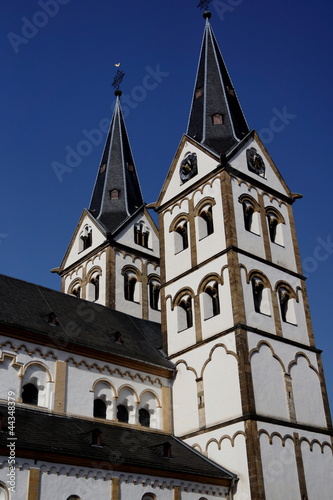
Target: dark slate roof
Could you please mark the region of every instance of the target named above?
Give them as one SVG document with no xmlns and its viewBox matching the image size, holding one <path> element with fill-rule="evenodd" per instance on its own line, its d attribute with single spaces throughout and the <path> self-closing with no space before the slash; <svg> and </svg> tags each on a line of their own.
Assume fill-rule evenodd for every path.
<svg viewBox="0 0 333 500">
<path fill-rule="evenodd" d="M 132 467 L 155 469 L 158 476 L 158 471 L 167 471 L 171 477 L 175 473 L 191 474 L 195 476 L 193 480 L 199 480 L 198 476 L 203 476 L 222 479 L 233 479 L 235 475 L 204 457 L 176 438 L 162 432 L 151 432 L 128 426 L 113 425 L 108 423 L 52 414 L 36 409 L 24 408 L 17 404 L 15 414 L 16 455 L 20 457 L 20 450 L 29 450 L 34 452 L 34 458 L 38 459 L 43 453 L 51 453 L 56 461 L 56 456 L 75 457 L 94 461 L 98 468 L 98 461 L 105 463 L 110 462 L 114 470 Z M 92 435 L 98 429 L 101 433 L 101 446 L 92 446 Z M 164 443 L 170 443 L 172 458 L 163 457 L 163 449 Z M 0 433 L 0 441 L 4 447 L 8 443 L 7 439 L 8 435 L 6 431 Z M 6 420 L 7 410 L 5 405 L 0 405 L 0 409 Z"/>
<path fill-rule="evenodd" d="M 222 56 L 209 22 L 210 13 L 205 12 L 206 22 L 197 73 L 189 119 L 187 134 L 191 137 L 219 154 L 223 154 L 228 151 L 248 133 L 249 129 Z M 216 113 L 223 116 L 223 124 L 213 125 L 213 117 Z M 195 94 L 201 92 L 200 96 Z"/>
<path fill-rule="evenodd" d="M 116 102 L 107 138 L 99 168 L 95 184 L 89 209 L 94 217 L 105 227 L 107 232 L 113 232 L 119 225 L 144 204 L 140 186 L 127 133 L 119 99 L 119 95 L 117 95 Z M 119 192 L 119 198 L 110 198 L 110 192 L 117 189 Z"/>
<path fill-rule="evenodd" d="M 161 331 L 160 324 L 134 317 L 85 300 L 50 289 L 6 276 L 0 274 L 0 324 L 25 330 L 29 341 L 29 332 L 37 333 L 41 339 L 45 339 L 45 343 L 54 343 L 56 347 L 71 351 L 75 346 L 79 346 L 155 365 L 173 370 L 174 365 L 166 359 L 161 351 Z M 52 311 L 56 315 L 58 326 L 48 325 L 48 316 Z M 123 343 L 115 342 L 118 331 L 121 335 Z"/>
</svg>

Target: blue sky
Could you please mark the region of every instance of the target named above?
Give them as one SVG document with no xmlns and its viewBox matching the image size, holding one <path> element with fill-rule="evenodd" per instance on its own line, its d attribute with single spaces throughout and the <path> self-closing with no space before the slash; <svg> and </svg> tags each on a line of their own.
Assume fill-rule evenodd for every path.
<svg viewBox="0 0 333 500">
<path fill-rule="evenodd" d="M 83 208 L 88 207 L 104 140 L 101 123 L 111 117 L 114 99 L 112 84 L 118 61 L 126 75 L 122 86 L 127 128 L 146 203 L 156 200 L 181 137 L 186 129 L 204 23 L 196 0 L 147 0 L 140 2 L 136 0 L 12 0 L 3 4 L 0 25 L 2 67 L 1 118 L 0 237 L 1 273 L 60 290 L 60 278 L 49 271 L 60 263 Z M 213 28 L 250 127 L 256 129 L 291 190 L 305 195 L 294 204 L 297 231 L 305 274 L 309 276 L 307 284 L 317 347 L 324 350 L 323 359 L 330 399 L 333 404 L 332 327 L 331 323 L 333 271 L 332 176 L 331 140 L 333 103 L 331 54 L 333 47 L 333 4 L 326 0 L 316 2 L 305 0 L 270 2 L 262 0 L 214 0 L 211 6 Z M 285 123 L 279 132 L 272 132 L 272 118 L 283 114 Z M 56 176 L 55 163 L 65 165 L 68 170 Z"/>
</svg>

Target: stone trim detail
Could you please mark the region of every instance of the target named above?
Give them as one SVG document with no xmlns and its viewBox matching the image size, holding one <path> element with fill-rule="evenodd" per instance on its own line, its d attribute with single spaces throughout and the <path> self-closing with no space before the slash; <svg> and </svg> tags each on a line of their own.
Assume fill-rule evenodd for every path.
<svg viewBox="0 0 333 500">
<path fill-rule="evenodd" d="M 267 224 L 266 217 L 265 207 L 264 202 L 263 195 L 264 194 L 260 193 L 258 194 L 260 209 L 260 214 L 262 233 L 263 238 L 265 255 L 266 259 L 267 260 L 271 262 L 272 261 L 272 257 L 270 243 L 270 239 L 269 237 Z"/>
<path fill-rule="evenodd" d="M 117 477 L 112 477 L 112 482 L 111 489 L 112 487 L 111 496 L 111 500 L 119 500 L 120 498 L 120 479 Z"/>
<path fill-rule="evenodd" d="M 252 420 L 245 421 L 246 439 L 246 445 L 250 486 L 251 494 L 251 498 L 258 500 L 265 500 L 265 495 L 263 475 L 262 464 L 260 450 L 259 436 L 257 422 Z"/>
<path fill-rule="evenodd" d="M 305 477 L 304 468 L 301 450 L 301 444 L 298 433 L 293 434 L 294 438 L 294 442 L 296 461 L 297 472 L 298 472 L 299 485 L 302 499 L 306 500 L 308 499 L 306 485 Z"/>
<path fill-rule="evenodd" d="M 314 332 L 313 331 L 311 316 L 309 305 L 307 292 L 306 288 L 306 284 L 303 280 L 301 283 L 301 288 L 303 301 L 305 316 L 308 334 L 309 338 L 309 342 L 311 346 L 315 346 Z"/>
<path fill-rule="evenodd" d="M 295 226 L 293 211 L 291 205 L 287 205 L 288 212 L 289 222 L 294 251 L 296 266 L 297 272 L 302 275 L 302 267 L 300 254 L 299 250 L 298 243 Z"/>
<path fill-rule="evenodd" d="M 329 402 L 328 397 L 325 379 L 324 374 L 322 361 L 321 356 L 318 352 L 317 354 L 318 374 L 320 382 L 323 400 L 323 402 L 325 414 L 327 424 L 327 428 L 331 431 L 332 431 L 332 421 Z"/>
<path fill-rule="evenodd" d="M 190 242 L 191 262 L 191 266 L 192 268 L 196 266 L 197 264 L 197 252 L 196 239 L 195 220 L 194 207 L 194 203 L 193 196 L 189 201 L 189 214 L 188 218 L 189 222 L 189 232 Z"/>
<path fill-rule="evenodd" d="M 201 315 L 200 300 L 199 295 L 195 295 L 193 300 L 194 314 L 195 327 L 196 341 L 198 343 L 202 341 L 202 328 Z"/>
<path fill-rule="evenodd" d="M 247 334 L 246 330 L 240 328 L 235 331 L 236 348 L 238 359 L 238 366 L 240 386 L 241 399 L 243 415 L 248 414 L 255 414 L 256 410 L 251 368 L 251 364 L 250 360 Z"/>
<path fill-rule="evenodd" d="M 196 381 L 197 386 L 198 406 L 199 424 L 199 429 L 206 428 L 205 407 L 204 388 L 203 379 L 201 378 L 197 378 Z"/>
<path fill-rule="evenodd" d="M 161 390 L 162 394 L 161 393 L 162 405 L 162 412 L 163 430 L 164 432 L 171 433 L 173 432 L 173 421 L 171 415 L 171 388 L 168 386 L 162 386 Z"/>
<path fill-rule="evenodd" d="M 232 246 L 237 246 L 237 235 L 234 206 L 232 190 L 231 177 L 225 169 L 221 174 L 221 191 L 223 212 L 225 231 L 226 247 Z"/>
<path fill-rule="evenodd" d="M 40 469 L 36 468 L 30 468 L 29 472 L 28 485 L 28 489 L 27 500 L 39 500 L 39 496 L 40 474 Z"/>
<path fill-rule="evenodd" d="M 285 373 L 284 378 L 285 376 L 286 393 L 287 397 L 287 401 L 289 413 L 289 415 L 291 422 L 297 422 L 294 402 L 293 391 L 291 380 L 291 376 L 289 373 Z"/>
<path fill-rule="evenodd" d="M 55 378 L 54 401 L 54 411 L 64 412 L 65 410 L 66 387 L 67 383 L 67 362 L 57 360 L 55 368 Z"/>
<path fill-rule="evenodd" d="M 234 324 L 245 324 L 246 322 L 245 308 L 244 303 L 242 282 L 238 254 L 231 249 L 227 254 L 229 274 L 232 309 L 233 314 Z"/>
<path fill-rule="evenodd" d="M 173 495 L 173 500 L 181 500 L 181 490 L 180 486 L 174 486 Z"/>
<path fill-rule="evenodd" d="M 106 280 L 105 285 L 106 307 L 111 307 L 109 308 L 116 309 L 115 296 L 115 251 L 112 247 L 108 247 L 106 253 Z"/>
</svg>

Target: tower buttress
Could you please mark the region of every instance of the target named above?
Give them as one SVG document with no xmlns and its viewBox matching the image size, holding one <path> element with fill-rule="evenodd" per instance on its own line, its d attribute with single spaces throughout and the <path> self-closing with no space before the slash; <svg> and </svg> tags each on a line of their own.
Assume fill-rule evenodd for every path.
<svg viewBox="0 0 333 500">
<path fill-rule="evenodd" d="M 62 277 L 62 291 L 141 318 L 160 322 L 159 238 L 157 228 L 144 203 L 122 111 L 120 101 L 121 92 L 118 88 L 115 92 L 116 101 L 114 110 L 97 174 L 89 208 L 84 210 L 58 272 Z"/>
<path fill-rule="evenodd" d="M 249 131 L 239 103 L 209 23 L 210 14 L 205 13 L 206 22 L 187 134 L 183 136 L 156 205 L 161 233 L 162 303 L 162 329 L 169 358 L 177 365 L 177 375 L 173 385 L 174 425 L 175 433 L 219 463 L 236 473 L 240 479 L 234 499 L 316 498 L 316 488 L 322 498 L 328 499 L 333 486 L 331 446 L 325 447 L 333 433 L 319 351 L 315 346 L 295 230 L 292 208 L 295 199 L 256 133 Z M 279 463 L 279 472 L 272 471 L 272 463 Z M 324 467 L 325 485 L 320 479 Z M 319 442 L 318 451 L 312 445 Z"/>
</svg>

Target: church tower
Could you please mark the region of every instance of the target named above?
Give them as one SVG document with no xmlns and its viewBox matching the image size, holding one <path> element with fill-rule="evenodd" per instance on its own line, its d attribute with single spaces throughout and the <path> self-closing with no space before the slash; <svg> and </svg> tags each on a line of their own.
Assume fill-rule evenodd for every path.
<svg viewBox="0 0 333 500">
<path fill-rule="evenodd" d="M 115 90 L 116 102 L 102 157 L 100 162 L 89 208 L 84 210 L 78 223 L 71 241 L 60 267 L 52 271 L 59 273 L 62 278 L 62 291 L 144 319 L 160 322 L 160 308 L 159 245 L 157 228 L 149 213 L 145 207 L 120 103 L 121 91 Z"/>
<path fill-rule="evenodd" d="M 155 207 L 159 215 L 161 259 L 162 330 L 165 350 L 178 369 L 173 388 L 174 433 L 192 446 L 239 476 L 235 500 L 330 499 L 333 490 L 332 427 L 320 354 L 315 345 L 295 229 L 292 206 L 299 196 L 291 192 L 255 131 L 250 131 L 210 25 L 210 12 L 204 12 L 205 26 L 187 132 L 182 139 Z"/>
</svg>

